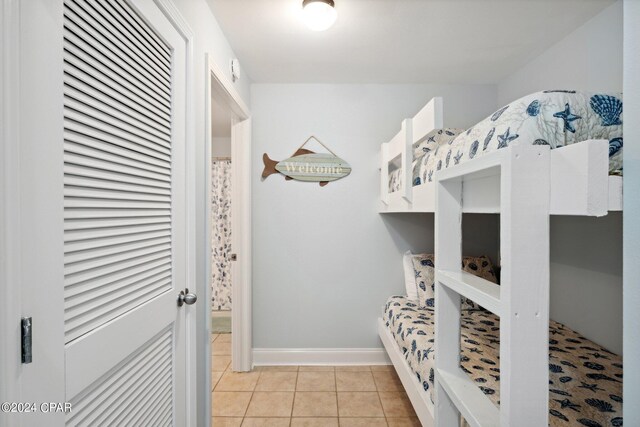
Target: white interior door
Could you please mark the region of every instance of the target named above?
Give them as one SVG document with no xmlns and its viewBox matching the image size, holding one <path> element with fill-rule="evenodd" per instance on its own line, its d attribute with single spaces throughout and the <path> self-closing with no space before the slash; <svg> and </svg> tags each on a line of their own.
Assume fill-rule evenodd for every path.
<svg viewBox="0 0 640 427">
<path fill-rule="evenodd" d="M 186 314 L 195 307 L 177 305 L 178 294 L 188 286 L 186 143 L 186 43 L 153 0 L 72 0 L 58 1 L 37 0 L 26 2 L 21 14 L 21 68 L 25 73 L 21 83 L 21 123 L 20 190 L 24 198 L 21 202 L 21 315 L 33 317 L 33 363 L 19 366 L 20 400 L 40 402 L 71 402 L 71 411 L 62 414 L 40 413 L 21 416 L 20 425 L 188 425 L 187 399 L 191 391 L 187 385 L 187 354 L 196 341 L 187 337 Z"/>
</svg>

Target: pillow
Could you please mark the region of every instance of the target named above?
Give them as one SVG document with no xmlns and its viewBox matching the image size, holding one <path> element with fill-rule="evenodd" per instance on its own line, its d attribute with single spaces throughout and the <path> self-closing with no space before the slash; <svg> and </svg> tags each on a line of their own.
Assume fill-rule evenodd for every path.
<svg viewBox="0 0 640 427">
<path fill-rule="evenodd" d="M 406 294 L 408 299 L 414 302 L 418 300 L 417 288 L 416 281 L 412 259 L 413 255 L 410 251 L 406 251 L 403 256 L 403 261 L 404 275 Z"/>
<path fill-rule="evenodd" d="M 434 308 L 435 304 L 434 291 L 434 279 L 435 275 L 434 262 L 434 255 L 430 254 L 418 254 L 412 256 L 412 261 L 414 273 L 414 281 L 417 293 L 418 303 L 420 307 Z"/>
<path fill-rule="evenodd" d="M 464 271 L 475 275 L 479 277 L 497 284 L 497 278 L 490 260 L 487 256 L 483 255 L 478 257 L 468 257 L 470 256 L 463 257 L 462 268 Z"/>
<path fill-rule="evenodd" d="M 418 254 L 411 256 L 414 272 L 416 290 L 418 303 L 421 308 L 435 308 L 435 270 L 434 255 L 430 254 Z M 487 256 L 473 257 L 463 257 L 462 268 L 465 271 L 497 284 L 496 276 L 490 260 Z M 466 310 L 474 310 L 483 309 L 478 304 L 467 298 L 461 297 L 461 309 Z"/>
<path fill-rule="evenodd" d="M 494 283 L 498 283 L 496 277 L 493 267 L 489 258 L 485 255 L 477 257 L 463 257 L 462 266 L 463 271 L 473 274 L 479 277 Z M 482 309 L 482 307 L 472 300 L 467 298 L 461 297 L 461 309 L 473 310 Z"/>
<path fill-rule="evenodd" d="M 448 128 L 443 129 L 436 129 L 428 133 L 424 140 L 413 145 L 414 157 L 415 160 L 425 154 L 436 150 L 437 146 L 441 144 L 447 143 L 458 135 L 464 131 L 462 129 Z"/>
</svg>

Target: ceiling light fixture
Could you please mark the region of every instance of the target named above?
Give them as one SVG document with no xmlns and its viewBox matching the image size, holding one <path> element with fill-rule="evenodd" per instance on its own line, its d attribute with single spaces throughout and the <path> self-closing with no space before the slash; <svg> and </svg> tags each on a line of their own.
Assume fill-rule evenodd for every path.
<svg viewBox="0 0 640 427">
<path fill-rule="evenodd" d="M 302 4 L 303 8 L 303 19 L 309 29 L 316 31 L 323 31 L 331 27 L 334 23 L 337 17 L 334 1 L 332 0 L 303 0 Z"/>
</svg>

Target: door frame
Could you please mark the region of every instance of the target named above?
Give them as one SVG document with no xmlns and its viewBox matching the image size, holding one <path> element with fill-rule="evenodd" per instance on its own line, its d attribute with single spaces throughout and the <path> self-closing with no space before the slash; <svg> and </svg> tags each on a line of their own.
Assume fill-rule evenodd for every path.
<svg viewBox="0 0 640 427">
<path fill-rule="evenodd" d="M 216 96 L 220 103 L 231 111 L 234 117 L 231 136 L 232 158 L 231 164 L 232 184 L 232 246 L 243 248 L 241 255 L 232 265 L 232 276 L 236 277 L 232 290 L 233 307 L 232 312 L 232 370 L 237 371 L 249 371 L 252 367 L 252 346 L 251 285 L 252 281 L 251 236 L 251 126 L 250 111 L 237 90 L 214 61 L 212 54 L 208 53 L 205 56 L 205 151 L 204 166 L 206 183 L 205 188 L 205 239 L 204 263 L 205 267 L 204 282 L 206 307 L 204 313 L 206 325 L 204 329 L 206 335 L 200 338 L 206 341 L 206 365 L 207 390 L 211 390 L 210 378 L 211 360 L 211 347 L 209 343 L 211 331 L 211 221 L 211 157 L 212 129 L 211 124 L 212 96 Z"/>
</svg>

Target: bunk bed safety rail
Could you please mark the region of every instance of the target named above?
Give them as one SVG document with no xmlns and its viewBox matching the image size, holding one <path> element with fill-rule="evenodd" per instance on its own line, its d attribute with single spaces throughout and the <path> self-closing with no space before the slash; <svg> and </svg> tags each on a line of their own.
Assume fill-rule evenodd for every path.
<svg viewBox="0 0 640 427">
<path fill-rule="evenodd" d="M 412 119 L 406 119 L 402 121 L 401 131 L 392 138 L 389 142 L 381 144 L 381 199 L 386 205 L 393 204 L 395 198 L 402 197 L 407 203 L 411 203 L 412 187 L 412 170 L 411 166 L 413 159 L 412 145 L 413 133 Z M 401 187 L 399 191 L 392 193 L 389 192 L 389 170 L 391 165 L 397 168 L 402 168 Z"/>
<path fill-rule="evenodd" d="M 415 117 L 403 120 L 400 132 L 393 137 L 389 142 L 381 144 L 380 158 L 381 164 L 381 199 L 386 209 L 403 211 L 410 208 L 413 201 L 413 175 L 412 164 L 414 159 L 413 144 L 423 142 L 433 130 L 443 128 L 443 102 L 441 97 L 435 97 L 418 112 Z M 400 190 L 393 193 L 389 193 L 389 171 L 391 161 L 396 163 L 392 166 L 402 168 L 401 185 Z"/>
<path fill-rule="evenodd" d="M 389 205 L 389 197 L 390 197 L 388 180 L 389 182 L 389 167 L 388 163 L 389 155 L 389 143 L 382 143 L 380 153 L 380 190 L 381 200 L 384 205 L 387 206 Z"/>
<path fill-rule="evenodd" d="M 412 143 L 418 143 L 424 141 L 431 132 L 436 129 L 440 129 L 444 128 L 443 119 L 443 101 L 442 97 L 434 97 L 413 117 L 412 127 L 413 139 Z"/>
<path fill-rule="evenodd" d="M 522 427 L 548 425 L 549 233 L 551 163 L 549 147 L 514 144 L 508 148 L 494 152 L 473 161 L 438 173 L 436 177 L 435 252 L 438 263 L 435 280 L 435 394 L 435 426 L 457 425 L 461 413 L 472 426 L 517 426 Z M 501 286 L 485 283 L 457 273 L 461 270 L 463 191 L 465 183 L 499 174 L 500 214 Z M 499 410 L 460 368 L 460 294 L 474 300 L 500 316 L 500 369 L 501 385 Z"/>
</svg>

